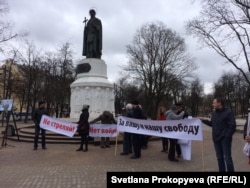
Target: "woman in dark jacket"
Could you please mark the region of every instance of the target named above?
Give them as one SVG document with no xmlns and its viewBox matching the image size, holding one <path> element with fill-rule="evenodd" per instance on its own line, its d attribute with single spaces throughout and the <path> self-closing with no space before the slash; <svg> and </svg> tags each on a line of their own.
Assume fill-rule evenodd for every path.
<svg viewBox="0 0 250 188">
<path fill-rule="evenodd" d="M 89 110 L 89 105 L 83 105 L 82 113 L 81 114 L 78 123 L 77 121 L 78 127 L 78 132 L 81 137 L 80 147 L 75 151 L 83 151 L 85 152 L 88 151 L 88 143 L 89 127 L 89 123 L 88 121 L 89 117 L 89 113 L 88 108 Z M 85 149 L 83 150 L 83 145 L 85 142 Z"/>
</svg>

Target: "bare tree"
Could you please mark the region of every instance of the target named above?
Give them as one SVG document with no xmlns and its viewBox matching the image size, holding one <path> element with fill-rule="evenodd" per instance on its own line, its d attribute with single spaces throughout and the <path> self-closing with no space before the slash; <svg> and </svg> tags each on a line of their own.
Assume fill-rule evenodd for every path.
<svg viewBox="0 0 250 188">
<path fill-rule="evenodd" d="M 9 21 L 7 21 L 6 17 L 5 17 L 9 10 L 9 8 L 8 4 L 6 0 L 0 0 L 0 44 L 10 40 L 16 37 L 18 35 L 12 33 L 13 25 L 14 24 Z M 4 51 L 3 50 L 0 45 L 0 52 Z"/>
<path fill-rule="evenodd" d="M 44 74 L 42 65 L 42 57 L 39 50 L 35 49 L 37 48 L 34 42 L 33 42 L 26 40 L 24 44 L 22 45 L 23 47 L 22 51 L 19 51 L 20 60 L 23 64 L 23 66 L 21 66 L 23 73 L 23 86 L 26 88 L 22 90 L 23 94 L 23 98 L 21 98 L 25 101 L 21 102 L 21 103 L 25 104 L 26 110 L 26 114 L 25 123 L 27 120 L 28 113 L 32 107 L 33 110 L 34 109 L 37 101 L 43 99 L 44 99 L 44 97 L 42 91 L 43 89 L 42 85 L 44 81 Z"/>
<path fill-rule="evenodd" d="M 199 108 L 202 104 L 203 88 L 203 87 L 199 79 L 198 78 L 191 83 L 191 89 L 190 87 L 191 92 L 189 96 L 188 94 L 189 100 L 188 99 L 187 103 L 191 110 L 191 114 L 189 115 L 196 116 L 199 114 Z"/>
<path fill-rule="evenodd" d="M 141 92 L 142 93 L 139 87 L 134 83 L 129 81 L 128 76 L 123 76 L 125 77 L 121 77 L 116 84 L 114 84 L 115 105 L 116 113 L 120 114 L 123 107 L 125 107 L 127 103 L 131 103 L 135 95 L 136 96 L 140 96 Z"/>
<path fill-rule="evenodd" d="M 250 22 L 248 1 L 240 0 L 204 0 L 203 3 L 203 8 L 200 14 L 200 16 L 189 21 L 186 25 L 188 33 L 199 39 L 204 45 L 213 49 L 221 56 L 225 58 L 226 62 L 232 65 L 241 73 L 248 84 L 250 85 L 250 77 L 249 79 L 250 65 L 249 59 L 250 51 L 250 38 L 249 36 Z M 245 70 L 249 70 L 246 72 Z"/>
<path fill-rule="evenodd" d="M 249 90 L 249 86 L 248 84 L 240 73 L 235 73 L 225 72 L 220 78 L 217 83 L 214 84 L 214 95 L 218 95 L 225 96 L 226 101 L 226 105 L 232 109 L 236 115 L 240 115 L 240 113 L 243 118 L 247 113 L 247 106 L 249 101 L 248 100 L 248 96 L 247 94 Z"/>
<path fill-rule="evenodd" d="M 131 78 L 135 80 L 142 90 L 146 101 L 144 105 L 145 110 L 151 118 L 155 118 L 156 111 L 157 107 L 163 98 L 165 97 L 171 86 L 175 86 L 177 80 L 181 81 L 188 77 L 192 77 L 192 71 L 196 68 L 192 58 L 187 53 L 184 39 L 179 36 L 173 31 L 165 26 L 161 21 L 156 23 L 151 23 L 143 25 L 137 32 L 131 45 L 127 45 L 127 50 L 130 60 L 124 69 L 130 73 Z"/>
<path fill-rule="evenodd" d="M 73 52 L 71 48 L 71 44 L 67 42 L 63 44 L 62 44 L 58 51 L 57 56 L 57 73 L 56 77 L 57 79 L 57 83 L 55 83 L 57 87 L 55 93 L 53 93 L 57 96 L 55 102 L 56 100 L 56 107 L 55 105 L 56 111 L 56 116 L 58 116 L 58 112 L 60 117 L 62 117 L 64 112 L 62 111 L 67 110 L 67 114 L 69 110 L 70 94 L 70 85 L 74 80 L 74 74 L 73 76 L 74 70 L 73 62 L 72 58 Z M 63 109 L 66 108 L 68 109 Z"/>
</svg>

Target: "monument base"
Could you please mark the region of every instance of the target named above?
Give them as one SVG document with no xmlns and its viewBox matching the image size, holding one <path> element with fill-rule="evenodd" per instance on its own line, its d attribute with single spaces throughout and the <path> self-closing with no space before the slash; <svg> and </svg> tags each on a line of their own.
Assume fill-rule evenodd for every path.
<svg viewBox="0 0 250 188">
<path fill-rule="evenodd" d="M 108 80 L 107 75 L 107 65 L 103 60 L 99 59 L 92 58 L 88 58 L 80 61 L 77 66 L 77 78 L 71 85 L 71 93 L 70 106 L 71 110 L 70 114 L 70 118 L 79 119 L 83 105 L 86 104 L 90 106 L 89 111 L 90 115 L 90 119 L 96 118 L 105 110 L 107 110 L 114 114 L 115 111 L 114 106 L 114 88 L 112 83 Z"/>
</svg>

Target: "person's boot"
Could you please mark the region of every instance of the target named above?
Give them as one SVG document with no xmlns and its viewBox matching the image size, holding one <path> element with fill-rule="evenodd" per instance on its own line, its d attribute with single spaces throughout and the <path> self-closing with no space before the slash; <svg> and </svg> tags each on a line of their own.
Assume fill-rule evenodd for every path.
<svg viewBox="0 0 250 188">
<path fill-rule="evenodd" d="M 83 150 L 84 152 L 88 151 L 88 144 L 85 144 L 85 149 Z"/>
<path fill-rule="evenodd" d="M 83 149 L 83 144 L 79 145 L 81 146 L 75 151 L 82 151 Z"/>
</svg>

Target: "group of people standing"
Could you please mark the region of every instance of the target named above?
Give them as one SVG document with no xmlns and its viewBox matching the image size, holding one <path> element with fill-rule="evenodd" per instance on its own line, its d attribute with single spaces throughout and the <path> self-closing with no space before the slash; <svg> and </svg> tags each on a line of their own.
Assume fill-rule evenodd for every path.
<svg viewBox="0 0 250 188">
<path fill-rule="evenodd" d="M 147 148 L 148 136 L 135 133 L 124 132 L 123 139 L 123 151 L 119 154 L 122 155 L 130 155 L 128 154 L 132 153 L 134 154 L 129 158 L 133 159 L 137 159 L 141 158 L 141 149 L 145 149 Z M 136 119 L 146 119 L 146 116 L 141 106 L 138 101 L 135 100 L 134 102 L 128 103 L 123 111 L 123 116 Z"/>
<path fill-rule="evenodd" d="M 79 121 L 77 122 L 78 126 L 78 132 L 81 137 L 81 141 L 80 146 L 76 151 L 88 151 L 88 142 L 89 124 L 92 124 L 97 122 L 101 122 L 101 124 L 117 124 L 117 122 L 112 113 L 108 111 L 103 111 L 103 113 L 96 118 L 89 122 L 88 120 L 89 118 L 89 113 L 88 111 L 89 107 L 88 105 L 84 105 L 80 117 Z M 141 157 L 141 150 L 143 146 L 147 145 L 145 135 L 142 135 L 134 133 L 126 133 L 128 132 L 124 133 L 123 146 L 123 151 L 120 155 L 127 155 L 132 152 L 135 154 L 129 158 L 133 159 L 137 159 Z M 132 103 L 127 105 L 126 107 L 126 111 L 123 115 L 133 118 L 138 119 L 145 119 L 145 115 L 141 107 L 138 102 L 139 101 L 133 101 Z M 100 143 L 100 147 L 103 148 L 110 148 L 110 138 L 108 137 L 101 137 Z M 85 149 L 82 148 L 85 143 Z"/>
<path fill-rule="evenodd" d="M 103 124 L 116 124 L 117 122 L 114 117 L 112 113 L 108 111 L 104 111 L 100 116 L 89 122 L 89 105 L 83 105 L 82 112 L 77 123 L 78 127 L 77 131 L 81 138 L 79 148 L 75 151 L 81 151 L 85 152 L 88 151 L 89 129 L 89 125 L 100 121 Z M 129 158 L 133 159 L 137 159 L 141 157 L 141 149 L 147 148 L 148 136 L 134 133 L 124 132 L 123 145 L 123 151 L 120 155 L 128 155 L 131 153 L 135 153 Z M 38 137 L 41 130 L 42 136 L 42 149 L 46 149 L 45 134 L 45 130 L 40 128 L 39 124 L 41 119 L 42 115 L 48 115 L 48 113 L 45 109 L 45 102 L 41 101 L 38 108 L 34 111 L 33 118 L 35 125 L 35 129 L 34 150 L 37 150 L 38 144 Z M 164 120 L 168 119 L 171 120 L 182 119 L 184 116 L 184 112 L 181 104 L 175 104 L 167 112 L 165 107 L 161 106 L 159 109 L 157 119 L 160 120 Z M 169 149 L 168 156 L 169 160 L 176 162 L 179 160 L 175 158 L 175 151 L 177 152 L 177 156 L 180 157 L 181 155 L 181 151 L 176 139 L 168 138 L 162 138 L 163 147 L 163 151 L 167 152 Z M 138 101 L 134 101 L 128 104 L 127 104 L 123 114 L 121 115 L 128 117 L 138 119 L 146 119 L 146 116 L 143 110 Z M 100 144 L 101 148 L 110 148 L 110 137 L 101 137 Z M 170 145 L 168 149 L 168 139 L 170 143 Z"/>
<path fill-rule="evenodd" d="M 136 134 L 134 133 L 124 132 L 123 139 L 123 151 L 119 154 L 122 155 L 129 155 L 134 149 L 134 154 L 129 158 L 133 159 L 137 159 L 141 157 L 141 149 L 147 148 L 148 136 L 146 135 Z M 167 111 L 165 106 L 160 106 L 158 109 L 157 116 L 157 120 L 176 120 L 184 118 L 186 114 L 183 109 L 183 105 L 181 103 L 177 103 L 173 105 L 172 104 L 171 108 Z M 177 139 L 163 137 L 162 140 L 162 152 L 164 152 L 168 153 L 168 158 L 169 160 L 174 162 L 178 162 L 178 160 L 175 156 L 175 152 L 177 152 L 177 157 L 181 157 L 181 151 L 180 146 L 181 145 L 177 144 Z M 128 117 L 138 119 L 146 119 L 143 111 L 141 107 L 137 101 L 133 101 L 135 102 L 129 103 L 127 104 L 122 115 Z M 170 145 L 168 143 L 169 141 Z"/>
<path fill-rule="evenodd" d="M 234 115 L 232 111 L 224 105 L 224 100 L 219 97 L 215 97 L 212 103 L 213 109 L 211 119 L 199 118 L 205 124 L 212 127 L 212 134 L 215 151 L 219 169 L 220 172 L 229 171 L 234 171 L 234 166 L 231 154 L 233 133 L 234 134 L 236 130 L 236 123 Z M 88 151 L 89 124 L 101 121 L 102 124 L 116 124 L 116 121 L 112 113 L 105 111 L 98 117 L 90 122 L 89 121 L 89 105 L 83 105 L 82 111 L 78 123 L 78 132 L 81 137 L 80 147 L 75 151 Z M 127 155 L 133 152 L 133 155 L 129 158 L 134 159 L 141 158 L 141 150 L 145 139 L 144 135 L 133 133 L 124 132 L 123 143 L 123 151 L 120 155 Z M 37 150 L 38 146 L 38 138 L 41 131 L 42 136 L 42 149 L 46 149 L 45 130 L 39 127 L 42 115 L 49 115 L 45 107 L 45 101 L 40 101 L 37 109 L 33 113 L 32 118 L 35 124 L 34 150 Z M 163 105 L 158 108 L 157 120 L 179 120 L 187 117 L 188 115 L 183 108 L 182 103 L 176 103 L 167 110 Z M 175 153 L 177 151 L 177 157 L 181 157 L 181 152 L 176 139 L 163 137 L 162 140 L 162 152 L 167 152 L 169 161 L 178 162 Z M 131 104 L 127 104 L 124 112 L 122 115 L 132 118 L 139 119 L 145 119 L 145 114 L 138 102 L 134 100 Z M 109 138 L 101 138 L 101 148 L 110 147 Z M 249 133 L 246 132 L 248 122 L 246 122 L 244 136 L 245 141 L 250 143 L 250 138 Z"/>
<path fill-rule="evenodd" d="M 104 111 L 96 118 L 89 122 L 89 105 L 83 105 L 82 113 L 81 113 L 79 121 L 77 122 L 78 126 L 78 132 L 81 137 L 80 147 L 75 151 L 88 151 L 89 129 L 89 125 L 97 122 L 101 122 L 103 124 L 115 124 L 117 123 L 112 113 L 108 111 Z M 101 148 L 110 148 L 110 138 L 108 137 L 101 137 L 100 144 Z M 83 145 L 85 144 L 85 149 L 83 149 Z"/>
<path fill-rule="evenodd" d="M 166 108 L 167 107 L 161 106 L 159 107 L 157 113 L 157 120 L 177 120 L 182 119 L 187 117 L 188 115 L 184 110 L 182 103 L 174 103 L 168 111 Z M 181 150 L 180 146 L 177 142 L 178 140 L 176 139 L 164 137 L 162 137 L 162 152 L 164 152 L 168 153 L 168 157 L 169 161 L 176 162 L 180 161 L 175 157 L 175 152 L 177 153 L 177 157 L 180 158 L 181 156 Z"/>
</svg>

